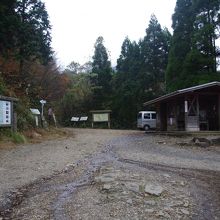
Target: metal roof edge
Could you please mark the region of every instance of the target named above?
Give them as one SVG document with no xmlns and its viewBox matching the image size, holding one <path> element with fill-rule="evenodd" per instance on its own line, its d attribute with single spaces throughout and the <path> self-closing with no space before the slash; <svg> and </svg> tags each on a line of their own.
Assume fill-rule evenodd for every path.
<svg viewBox="0 0 220 220">
<path fill-rule="evenodd" d="M 187 90 L 192 91 L 205 88 L 212 86 L 218 85 L 219 86 L 220 86 L 220 82 L 216 81 L 212 81 L 214 82 L 211 82 L 195 86 L 179 90 L 178 91 L 182 92 L 189 91 Z"/>
<path fill-rule="evenodd" d="M 193 91 L 201 89 L 206 88 L 213 86 L 220 86 L 220 82 L 216 81 L 212 81 L 214 82 L 211 82 L 195 86 L 183 89 L 178 90 L 168 94 L 162 96 L 157 98 L 144 103 L 143 102 L 143 106 L 145 106 L 157 103 L 158 102 L 175 96 L 181 94 L 183 94 L 187 92 L 193 92 Z"/>
<path fill-rule="evenodd" d="M 179 93 L 178 90 L 177 91 L 167 94 L 157 98 L 144 103 L 143 104 L 144 106 L 148 105 L 153 104 L 159 101 L 172 97 L 178 94 Z"/>
</svg>

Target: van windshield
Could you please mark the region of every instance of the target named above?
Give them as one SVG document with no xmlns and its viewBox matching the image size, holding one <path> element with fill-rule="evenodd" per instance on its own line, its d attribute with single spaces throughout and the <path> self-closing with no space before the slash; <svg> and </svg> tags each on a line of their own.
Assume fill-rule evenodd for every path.
<svg viewBox="0 0 220 220">
<path fill-rule="evenodd" d="M 144 115 L 144 119 L 150 119 L 150 113 L 145 113 Z"/>
<path fill-rule="evenodd" d="M 152 119 L 156 119 L 156 113 L 152 113 Z"/>
<path fill-rule="evenodd" d="M 138 113 L 138 114 L 137 118 L 140 119 L 142 118 L 142 113 Z"/>
</svg>

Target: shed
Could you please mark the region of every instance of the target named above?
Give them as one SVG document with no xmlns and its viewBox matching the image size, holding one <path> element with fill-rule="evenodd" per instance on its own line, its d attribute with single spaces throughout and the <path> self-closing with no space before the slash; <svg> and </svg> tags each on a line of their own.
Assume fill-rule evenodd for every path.
<svg viewBox="0 0 220 220">
<path fill-rule="evenodd" d="M 195 131 L 208 130 L 215 131 L 220 130 L 220 82 L 214 82 L 208 83 L 192 87 L 179 90 L 165 95 L 144 103 L 144 106 L 154 105 L 156 107 L 157 115 L 157 130 L 164 131 Z"/>
</svg>

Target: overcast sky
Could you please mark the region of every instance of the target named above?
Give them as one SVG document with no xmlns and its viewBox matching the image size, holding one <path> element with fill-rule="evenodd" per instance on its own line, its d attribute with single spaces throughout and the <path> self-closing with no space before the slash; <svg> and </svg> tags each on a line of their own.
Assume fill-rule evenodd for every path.
<svg viewBox="0 0 220 220">
<path fill-rule="evenodd" d="M 67 65 L 72 61 L 78 62 L 82 64 L 90 60 L 94 52 L 94 43 L 99 36 L 104 36 L 104 44 L 110 54 L 110 58 L 113 65 L 115 65 L 116 61 L 120 54 L 122 44 L 126 36 L 131 40 L 137 41 L 145 36 L 145 31 L 149 23 L 151 14 L 155 14 L 162 27 L 167 27 L 171 32 L 171 17 L 174 11 L 176 0 L 61 0 L 44 0 L 46 5 L 52 27 L 52 46 L 58 59 L 58 63 L 63 67 Z"/>
</svg>

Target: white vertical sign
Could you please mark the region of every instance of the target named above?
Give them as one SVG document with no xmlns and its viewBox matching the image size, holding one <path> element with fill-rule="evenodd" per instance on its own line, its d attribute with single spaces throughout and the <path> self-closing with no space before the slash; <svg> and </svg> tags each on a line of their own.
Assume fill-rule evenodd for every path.
<svg viewBox="0 0 220 220">
<path fill-rule="evenodd" d="M 185 113 L 189 112 L 188 111 L 188 103 L 189 102 L 185 101 Z"/>
<path fill-rule="evenodd" d="M 170 125 L 173 125 L 173 118 L 171 116 L 170 121 Z"/>
<path fill-rule="evenodd" d="M 10 125 L 11 123 L 11 102 L 9 101 L 0 101 L 0 125 Z"/>
</svg>

